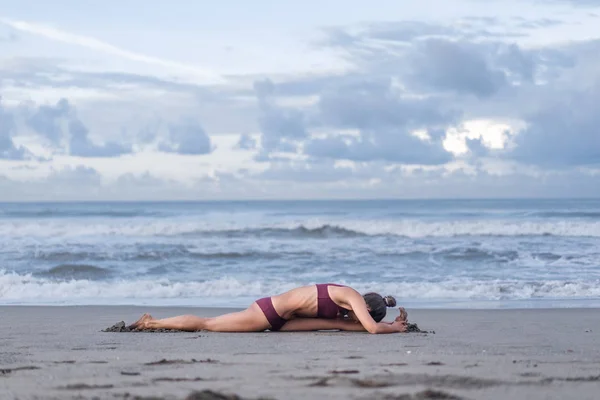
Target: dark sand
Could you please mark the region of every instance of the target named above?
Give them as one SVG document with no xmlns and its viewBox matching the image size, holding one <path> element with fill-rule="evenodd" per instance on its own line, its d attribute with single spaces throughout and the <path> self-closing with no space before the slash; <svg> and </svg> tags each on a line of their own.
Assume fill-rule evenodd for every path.
<svg viewBox="0 0 600 400">
<path fill-rule="evenodd" d="M 364 399 L 600 399 L 600 309 L 515 310 L 409 310 L 409 321 L 437 334 L 417 333 L 384 335 L 338 332 L 227 334 L 202 332 L 118 333 L 101 331 L 119 321 L 134 322 L 144 311 L 160 317 L 189 313 L 208 316 L 230 310 L 178 308 L 96 307 L 0 307 L 0 399 L 267 399 L 303 399 L 307 398 Z"/>
</svg>

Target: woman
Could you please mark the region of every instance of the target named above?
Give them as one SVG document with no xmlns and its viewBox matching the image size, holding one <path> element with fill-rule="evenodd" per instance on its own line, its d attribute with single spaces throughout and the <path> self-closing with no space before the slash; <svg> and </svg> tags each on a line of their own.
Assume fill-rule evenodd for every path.
<svg viewBox="0 0 600 400">
<path fill-rule="evenodd" d="M 277 331 L 305 331 L 328 330 L 365 331 L 375 334 L 406 332 L 407 312 L 400 307 L 400 316 L 391 323 L 379 322 L 386 316 L 386 307 L 394 307 L 397 301 L 391 296 L 383 297 L 375 293 L 368 293 L 362 296 L 352 288 L 335 284 L 317 284 L 294 289 L 276 296 L 259 299 L 244 311 L 227 314 L 212 318 L 204 318 L 191 315 L 186 315 L 163 319 L 155 319 L 147 313 L 129 327 L 139 329 L 172 329 L 188 331 L 204 330 L 218 332 L 258 332 L 266 330 Z"/>
</svg>

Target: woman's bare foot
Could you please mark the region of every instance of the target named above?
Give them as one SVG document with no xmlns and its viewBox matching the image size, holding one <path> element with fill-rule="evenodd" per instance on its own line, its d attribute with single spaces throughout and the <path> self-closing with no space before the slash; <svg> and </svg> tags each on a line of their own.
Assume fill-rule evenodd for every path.
<svg viewBox="0 0 600 400">
<path fill-rule="evenodd" d="M 139 319 L 134 323 L 129 326 L 130 329 L 144 329 L 148 328 L 147 323 L 152 320 L 153 320 L 153 318 L 150 314 L 146 313 L 145 314 L 144 313 L 140 319 Z"/>
<path fill-rule="evenodd" d="M 400 313 L 399 317 L 396 318 L 397 321 L 405 321 L 405 323 L 408 319 L 408 314 L 404 308 L 403 307 L 399 307 L 399 313 Z"/>
</svg>

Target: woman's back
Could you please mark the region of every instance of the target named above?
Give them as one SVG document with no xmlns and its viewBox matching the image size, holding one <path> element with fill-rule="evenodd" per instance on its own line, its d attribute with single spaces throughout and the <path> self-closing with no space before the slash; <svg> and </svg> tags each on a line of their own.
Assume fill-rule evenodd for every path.
<svg viewBox="0 0 600 400">
<path fill-rule="evenodd" d="M 317 317 L 319 312 L 319 295 L 317 285 L 309 285 L 293 289 L 289 291 L 272 297 L 273 305 L 278 314 L 283 318 L 287 319 L 291 319 L 295 317 L 303 317 L 308 318 Z M 335 305 L 336 299 L 340 297 L 344 289 L 349 289 L 338 285 L 331 284 L 329 285 L 323 285 L 321 297 L 328 296 Z"/>
</svg>

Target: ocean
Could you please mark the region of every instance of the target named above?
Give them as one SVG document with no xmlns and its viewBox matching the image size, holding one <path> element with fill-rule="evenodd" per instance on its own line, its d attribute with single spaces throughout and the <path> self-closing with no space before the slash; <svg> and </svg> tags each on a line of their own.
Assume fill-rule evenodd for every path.
<svg viewBox="0 0 600 400">
<path fill-rule="evenodd" d="M 0 203 L 0 304 L 72 305 L 89 304 L 119 304 L 239 307 L 249 305 L 254 299 L 310 283 L 331 282 L 349 285 L 362 292 L 371 291 L 394 295 L 401 306 L 431 308 L 600 307 L 600 200 L 384 200 L 330 201 L 266 201 L 86 203 Z"/>
</svg>

